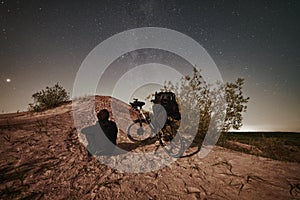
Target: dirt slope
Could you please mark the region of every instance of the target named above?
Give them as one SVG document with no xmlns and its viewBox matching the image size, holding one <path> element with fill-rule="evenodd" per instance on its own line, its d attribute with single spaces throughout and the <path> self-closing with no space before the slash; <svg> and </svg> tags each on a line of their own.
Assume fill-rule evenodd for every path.
<svg viewBox="0 0 300 200">
<path fill-rule="evenodd" d="M 232 151 L 219 147 L 214 147 L 213 151 L 202 160 L 196 155 L 185 158 L 180 158 L 170 165 L 159 170 L 145 173 L 122 173 L 103 164 L 94 158 L 88 158 L 86 149 L 79 140 L 84 142 L 84 138 L 78 138 L 80 129 L 75 129 L 74 125 L 72 105 L 70 103 L 60 107 L 40 113 L 18 113 L 6 115 L 0 115 L 0 151 L 1 155 L 0 164 L 0 199 L 100 199 L 292 199 L 300 198 L 299 190 L 300 176 L 300 165 L 296 163 L 285 163 Z M 156 144 L 152 142 L 145 146 L 139 146 L 130 142 L 124 132 L 120 131 L 117 142 L 120 148 L 138 152 L 154 149 Z M 119 127 L 126 127 L 126 119 L 129 106 L 113 98 L 112 103 L 118 105 L 118 110 L 112 111 Z M 106 107 L 111 111 L 110 107 L 111 97 L 96 97 L 96 111 Z M 85 110 L 90 109 L 89 105 L 82 103 L 80 109 Z M 80 124 L 79 126 L 85 127 L 90 124 Z M 95 117 L 91 115 L 82 117 Z"/>
</svg>

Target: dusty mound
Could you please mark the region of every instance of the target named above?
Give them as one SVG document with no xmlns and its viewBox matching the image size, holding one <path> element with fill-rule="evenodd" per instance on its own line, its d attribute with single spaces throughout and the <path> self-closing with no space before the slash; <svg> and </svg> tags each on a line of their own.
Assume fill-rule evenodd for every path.
<svg viewBox="0 0 300 200">
<path fill-rule="evenodd" d="M 255 199 L 286 199 L 299 198 L 300 168 L 299 163 L 286 163 L 249 155 L 217 147 L 205 158 L 201 159 L 196 155 L 190 157 L 178 159 L 170 165 L 159 170 L 145 173 L 122 173 L 103 164 L 94 158 L 88 158 L 86 149 L 83 144 L 79 142 L 80 130 L 75 128 L 73 119 L 74 109 L 83 109 L 80 111 L 89 111 L 90 115 L 81 117 L 90 119 L 88 123 L 77 125 L 84 127 L 94 122 L 95 118 L 88 103 L 91 100 L 87 98 L 77 102 L 82 106 L 76 108 L 69 103 L 57 108 L 39 113 L 18 113 L 6 115 L 0 115 L 0 149 L 1 153 L 0 166 L 0 199 L 19 199 L 23 198 L 34 199 L 115 199 Z M 128 126 L 127 120 L 131 118 L 128 105 L 116 99 L 96 96 L 95 107 L 96 111 L 105 108 L 109 109 L 120 128 Z M 135 152 L 151 151 L 155 147 L 155 143 L 150 143 L 146 145 L 138 145 L 129 141 L 124 132 L 120 130 L 117 142 L 120 148 Z M 116 104 L 117 109 L 112 109 L 111 104 Z"/>
</svg>

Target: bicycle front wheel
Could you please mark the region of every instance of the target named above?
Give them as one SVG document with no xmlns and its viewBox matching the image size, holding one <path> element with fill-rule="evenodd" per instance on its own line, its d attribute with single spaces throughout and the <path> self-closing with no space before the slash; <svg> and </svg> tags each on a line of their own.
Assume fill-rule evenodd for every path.
<svg viewBox="0 0 300 200">
<path fill-rule="evenodd" d="M 152 136 L 152 131 L 149 125 L 146 121 L 147 120 L 141 119 L 143 120 L 137 120 L 132 123 L 128 128 L 127 133 L 128 138 L 132 141 L 135 142 L 142 142 L 148 139 Z"/>
<path fill-rule="evenodd" d="M 166 139 L 162 137 L 163 133 L 163 131 L 161 130 L 158 135 L 158 137 L 160 144 L 164 150 L 168 155 L 172 157 L 177 158 L 181 157 L 183 155 L 185 148 L 184 150 L 184 145 L 183 140 L 178 131 L 174 138 L 170 138 Z"/>
</svg>

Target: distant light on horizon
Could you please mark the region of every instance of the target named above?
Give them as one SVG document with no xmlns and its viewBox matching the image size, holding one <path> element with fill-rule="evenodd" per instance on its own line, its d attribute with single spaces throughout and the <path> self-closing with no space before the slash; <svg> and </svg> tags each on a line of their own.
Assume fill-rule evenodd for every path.
<svg viewBox="0 0 300 200">
<path fill-rule="evenodd" d="M 230 129 L 229 132 L 299 132 L 299 128 L 297 127 L 295 127 L 285 128 L 284 125 L 277 126 L 275 125 L 244 125 L 238 130 Z"/>
</svg>

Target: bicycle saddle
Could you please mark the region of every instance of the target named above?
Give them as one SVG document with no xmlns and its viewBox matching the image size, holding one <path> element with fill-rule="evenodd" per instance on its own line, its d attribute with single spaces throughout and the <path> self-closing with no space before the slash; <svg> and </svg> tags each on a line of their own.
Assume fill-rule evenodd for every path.
<svg viewBox="0 0 300 200">
<path fill-rule="evenodd" d="M 134 102 L 130 102 L 131 106 L 134 108 L 138 108 L 138 106 L 141 110 L 143 108 L 141 107 L 145 105 L 145 102 L 139 101 L 137 100 L 139 99 L 134 99 Z"/>
</svg>

